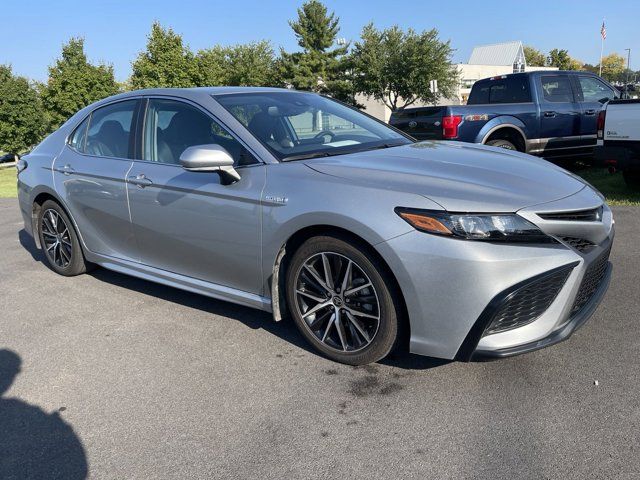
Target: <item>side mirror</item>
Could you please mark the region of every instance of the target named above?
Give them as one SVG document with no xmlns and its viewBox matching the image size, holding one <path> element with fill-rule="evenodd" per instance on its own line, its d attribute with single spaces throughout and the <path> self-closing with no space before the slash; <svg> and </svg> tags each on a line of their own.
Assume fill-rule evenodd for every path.
<svg viewBox="0 0 640 480">
<path fill-rule="evenodd" d="M 217 144 L 204 144 L 190 147 L 183 151 L 179 159 L 180 163 L 185 170 L 196 172 L 207 172 L 216 171 L 225 176 L 233 182 L 240 180 L 240 176 L 233 166 L 234 161 L 230 154 L 221 146 Z"/>
</svg>

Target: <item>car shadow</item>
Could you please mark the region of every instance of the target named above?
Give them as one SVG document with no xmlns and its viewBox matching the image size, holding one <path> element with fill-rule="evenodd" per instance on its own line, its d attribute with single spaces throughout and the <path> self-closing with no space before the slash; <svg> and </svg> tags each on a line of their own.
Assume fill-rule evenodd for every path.
<svg viewBox="0 0 640 480">
<path fill-rule="evenodd" d="M 4 396 L 21 370 L 21 358 L 14 352 L 7 349 L 0 349 L 0 479 L 15 479 L 31 478 L 44 479 L 66 479 L 73 480 L 86 478 L 88 473 L 88 465 L 84 447 L 70 425 L 63 420 L 59 412 L 47 413 L 37 406 L 31 405 L 19 399 Z"/>
<path fill-rule="evenodd" d="M 234 319 L 255 330 L 261 329 L 315 355 L 319 355 L 301 335 L 292 321 L 288 319 L 278 322 L 274 321 L 269 313 L 219 300 L 130 276 L 101 268 L 88 273 L 98 280 L 177 304 L 196 309 L 215 315 L 219 315 Z M 449 361 L 411 354 L 408 350 L 408 342 L 404 342 L 398 350 L 378 363 L 403 369 L 412 370 L 425 370 L 449 363 Z M 34 241 L 24 229 L 19 232 L 19 242 L 31 255 L 33 259 L 46 265 L 45 257 L 42 251 L 36 248 Z"/>
<path fill-rule="evenodd" d="M 34 239 L 27 233 L 25 229 L 21 229 L 18 233 L 18 239 L 20 244 L 31 256 L 35 261 L 41 262 L 46 265 L 44 252 L 36 247 Z"/>
</svg>

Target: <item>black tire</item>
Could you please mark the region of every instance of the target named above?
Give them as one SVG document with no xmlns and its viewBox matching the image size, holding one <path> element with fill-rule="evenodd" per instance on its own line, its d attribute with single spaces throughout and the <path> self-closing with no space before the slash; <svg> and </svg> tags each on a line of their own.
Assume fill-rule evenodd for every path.
<svg viewBox="0 0 640 480">
<path fill-rule="evenodd" d="M 640 189 L 640 169 L 624 169 L 623 174 L 624 180 L 628 187 L 635 189 Z"/>
<path fill-rule="evenodd" d="M 495 139 L 487 142 L 486 145 L 491 146 L 502 148 L 504 149 L 517 151 L 517 149 L 515 145 L 509 141 L 508 140 L 500 139 Z"/>
<path fill-rule="evenodd" d="M 399 331 L 401 310 L 397 289 L 387 277 L 386 270 L 375 257 L 368 252 L 366 247 L 346 237 L 328 235 L 311 238 L 303 243 L 294 254 L 288 267 L 286 279 L 286 294 L 289 310 L 298 329 L 314 348 L 323 355 L 335 361 L 351 365 L 363 365 L 378 361 L 388 355 L 397 345 L 400 338 Z M 327 306 L 329 317 L 323 325 L 314 332 L 312 328 L 320 314 L 312 315 L 311 326 L 304 320 L 301 305 L 300 286 L 303 279 L 309 277 L 305 265 L 320 255 L 324 261 L 323 253 L 339 263 L 336 268 L 334 289 L 340 294 L 340 285 L 346 276 L 350 278 L 349 288 L 344 288 L 339 308 L 333 304 Z M 352 321 L 354 310 L 362 310 L 370 305 L 359 303 L 359 298 L 374 299 L 377 303 L 375 310 L 370 311 L 378 314 L 378 320 L 357 317 L 357 322 Z M 332 336 L 339 336 L 342 349 L 330 345 L 330 338 L 327 334 L 333 327 Z M 356 322 L 361 327 L 370 328 L 367 338 L 356 331 Z M 361 341 L 357 348 L 347 349 L 343 338 L 354 343 Z M 372 286 L 373 291 L 362 287 L 365 277 Z M 331 302 L 335 293 L 326 293 L 325 302 Z M 344 274 L 349 268 L 344 266 L 351 261 L 352 269 L 350 274 Z M 336 314 L 337 318 L 332 327 L 327 326 L 332 322 L 330 316 Z M 317 333 L 325 330 L 326 343 Z M 378 322 L 374 334 L 372 324 L 366 322 Z M 350 294 L 346 292 L 361 288 L 358 293 Z M 342 325 L 338 332 L 338 322 Z M 302 274 L 304 268 L 306 276 Z M 307 312 L 312 308 L 307 307 Z"/>
<path fill-rule="evenodd" d="M 47 265 L 58 274 L 65 276 L 75 276 L 86 272 L 93 266 L 85 261 L 79 239 L 72 222 L 59 204 L 52 200 L 46 200 L 38 213 L 38 234 L 44 253 Z M 52 232 L 61 234 L 56 240 Z M 56 219 L 56 226 L 51 221 L 52 217 Z M 64 225 L 57 223 L 61 220 Z"/>
</svg>

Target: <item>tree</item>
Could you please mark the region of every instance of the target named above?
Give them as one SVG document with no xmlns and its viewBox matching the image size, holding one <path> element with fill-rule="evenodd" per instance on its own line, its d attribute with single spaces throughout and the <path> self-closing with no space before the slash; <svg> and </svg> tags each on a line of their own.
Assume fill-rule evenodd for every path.
<svg viewBox="0 0 640 480">
<path fill-rule="evenodd" d="M 80 38 L 71 38 L 67 44 L 63 45 L 61 57 L 49 69 L 49 78 L 41 93 L 43 104 L 50 118 L 50 126 L 53 130 L 57 128 L 68 118 L 82 108 L 105 97 L 118 93 L 119 87 L 115 80 L 112 66 L 102 64 L 94 65 L 88 62 L 84 49 L 84 40 Z"/>
<path fill-rule="evenodd" d="M 549 53 L 547 62 L 549 66 L 556 67 L 562 70 L 567 70 L 570 61 L 570 57 L 567 50 L 553 49 Z"/>
<path fill-rule="evenodd" d="M 625 71 L 626 67 L 626 60 L 620 54 L 613 53 L 602 58 L 602 77 L 610 81 L 614 81 L 619 80 Z"/>
<path fill-rule="evenodd" d="M 419 34 L 411 29 L 405 32 L 397 26 L 381 31 L 370 24 L 363 29 L 361 41 L 355 44 L 353 55 L 356 87 L 357 91 L 381 101 L 392 110 L 409 106 L 419 100 L 428 103 L 436 103 L 440 97 L 452 97 L 455 93 L 458 83 L 458 73 L 456 67 L 450 62 L 453 52 L 449 42 L 443 42 L 439 39 L 437 30 L 433 29 Z M 431 80 L 438 81 L 438 92 L 432 92 L 429 85 Z"/>
<path fill-rule="evenodd" d="M 275 55 L 271 44 L 267 41 L 260 41 L 226 47 L 217 46 L 198 52 L 196 59 L 198 74 L 197 85 L 202 86 L 228 85 L 241 86 L 271 86 L 276 84 L 275 73 Z"/>
<path fill-rule="evenodd" d="M 215 86 L 227 84 L 227 74 L 226 70 L 228 61 L 227 58 L 227 48 L 217 45 L 208 49 L 200 50 L 195 57 L 197 75 L 196 86 Z"/>
<path fill-rule="evenodd" d="M 147 42 L 146 50 L 140 53 L 132 65 L 133 72 L 131 77 L 130 84 L 134 89 L 145 88 L 174 87 L 190 87 L 195 86 L 198 75 L 197 65 L 193 53 L 183 42 L 182 37 L 174 32 L 171 28 L 164 29 L 158 22 L 154 22 Z"/>
<path fill-rule="evenodd" d="M 554 49 L 549 52 L 547 63 L 550 66 L 559 68 L 561 70 L 581 70 L 583 67 L 583 62 L 578 60 L 574 59 L 569 55 L 567 50 Z"/>
<path fill-rule="evenodd" d="M 339 20 L 333 12 L 329 14 L 326 7 L 319 0 L 310 0 L 305 3 L 297 10 L 298 16 L 297 20 L 288 22 L 296 35 L 298 45 L 302 48 L 302 52 L 288 53 L 281 49 L 281 57 L 277 65 L 279 75 L 283 83 L 290 85 L 297 89 L 325 93 L 349 102 L 352 98 L 352 88 L 347 78 L 346 70 L 348 66 L 346 55 L 350 46 L 346 43 L 332 48 L 336 42 L 339 31 Z"/>
<path fill-rule="evenodd" d="M 546 58 L 544 54 L 540 51 L 533 47 L 529 46 L 525 46 L 523 48 L 527 66 L 539 66 L 541 67 L 546 65 Z"/>
<path fill-rule="evenodd" d="M 24 77 L 14 76 L 10 66 L 0 65 L 0 151 L 19 153 L 38 143 L 46 131 L 46 123 L 44 110 L 36 89 Z"/>
</svg>

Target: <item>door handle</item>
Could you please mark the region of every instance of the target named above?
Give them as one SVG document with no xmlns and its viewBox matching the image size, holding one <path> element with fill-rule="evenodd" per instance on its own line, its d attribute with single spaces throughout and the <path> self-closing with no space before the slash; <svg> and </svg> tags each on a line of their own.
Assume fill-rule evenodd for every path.
<svg viewBox="0 0 640 480">
<path fill-rule="evenodd" d="M 545 111 L 544 113 L 544 117 L 548 118 L 552 118 L 556 116 L 556 112 L 554 111 Z"/>
<path fill-rule="evenodd" d="M 595 113 L 596 113 L 594 109 L 589 109 L 585 111 L 585 115 L 590 115 L 588 116 L 595 115 Z"/>
<path fill-rule="evenodd" d="M 153 182 L 144 175 L 146 174 L 137 174 L 139 175 L 127 177 L 129 178 L 128 179 L 129 183 L 136 185 L 140 188 L 144 188 L 153 184 Z"/>
<path fill-rule="evenodd" d="M 68 164 L 67 164 L 62 167 L 54 168 L 54 171 L 65 174 L 65 175 L 69 175 L 75 172 L 75 169 Z"/>
</svg>

